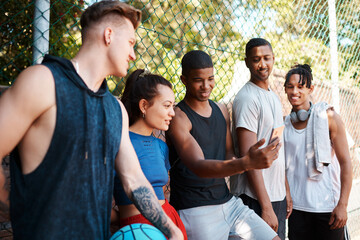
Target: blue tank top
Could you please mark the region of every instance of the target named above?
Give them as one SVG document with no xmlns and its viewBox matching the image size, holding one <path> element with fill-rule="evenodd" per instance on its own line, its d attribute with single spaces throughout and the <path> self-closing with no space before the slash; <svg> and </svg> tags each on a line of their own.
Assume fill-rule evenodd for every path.
<svg viewBox="0 0 360 240">
<path fill-rule="evenodd" d="M 121 109 L 117 100 L 109 93 L 105 79 L 99 91 L 94 92 L 87 88 L 69 60 L 46 55 L 42 64 L 50 69 L 54 77 L 57 109 L 54 133 L 48 150 L 41 164 L 32 172 L 26 175 L 22 174 L 19 155 L 16 149 L 11 155 L 11 190 L 10 197 L 11 207 L 10 211 L 12 223 L 14 239 L 109 239 L 110 233 L 109 228 L 112 197 L 114 160 L 118 152 L 121 137 L 122 123 Z"/>
<path fill-rule="evenodd" d="M 170 173 L 170 187 L 171 191 L 170 198 L 170 204 L 177 210 L 208 205 L 215 205 L 227 202 L 232 196 L 229 191 L 224 178 L 200 178 L 184 165 L 173 146 L 170 146 L 170 162 L 171 166 Z M 225 160 L 226 152 L 226 121 L 220 109 L 213 101 L 209 100 L 212 111 L 211 115 L 209 118 L 201 116 L 194 111 L 182 100 L 177 106 L 186 114 L 192 125 L 190 133 L 195 139 L 201 148 L 206 159 Z"/>
<path fill-rule="evenodd" d="M 165 198 L 163 190 L 163 186 L 167 185 L 168 179 L 168 171 L 170 166 L 168 157 L 169 153 L 166 143 L 159 139 L 153 136 L 148 136 L 140 135 L 129 131 L 130 138 L 137 155 L 143 172 L 146 177 L 152 186 L 159 200 L 164 200 Z M 117 205 L 124 205 L 133 204 L 131 200 L 127 196 L 124 191 L 120 180 L 117 175 L 115 175 L 114 186 L 114 195 L 115 201 Z"/>
</svg>

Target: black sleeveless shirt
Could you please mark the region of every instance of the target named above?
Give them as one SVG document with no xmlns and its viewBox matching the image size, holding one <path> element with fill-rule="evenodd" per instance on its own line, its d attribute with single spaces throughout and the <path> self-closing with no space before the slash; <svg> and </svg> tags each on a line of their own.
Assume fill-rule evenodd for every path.
<svg viewBox="0 0 360 240">
<path fill-rule="evenodd" d="M 170 161 L 171 165 L 170 174 L 170 185 L 171 189 L 170 200 L 171 205 L 178 210 L 207 205 L 215 205 L 225 203 L 232 197 L 227 186 L 224 178 L 202 178 L 197 176 L 189 169 L 185 166 L 179 157 L 174 147 L 170 145 Z M 201 116 L 194 111 L 182 100 L 177 106 L 186 114 L 192 125 L 191 134 L 195 139 L 201 148 L 203 152 L 205 159 L 209 159 L 224 160 L 226 155 L 226 121 L 220 109 L 213 101 L 209 100 L 212 111 L 211 115 L 209 118 Z"/>
<path fill-rule="evenodd" d="M 119 149 L 122 127 L 122 117 L 120 105 L 108 90 L 105 79 L 99 91 L 94 92 L 87 88 L 69 60 L 46 55 L 42 64 L 50 69 L 54 77 L 57 109 L 56 118 L 56 124 L 49 148 L 41 164 L 32 172 L 26 175 L 22 174 L 19 154 L 16 149 L 11 156 L 11 179 L 10 208 L 14 239 L 92 239 L 96 240 L 109 239 L 110 235 L 110 218 L 113 184 L 114 160 Z"/>
</svg>

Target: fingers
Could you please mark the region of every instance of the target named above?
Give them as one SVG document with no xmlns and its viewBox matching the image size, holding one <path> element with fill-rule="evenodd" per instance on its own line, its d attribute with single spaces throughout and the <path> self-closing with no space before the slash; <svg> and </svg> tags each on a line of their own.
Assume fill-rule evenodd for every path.
<svg viewBox="0 0 360 240">
<path fill-rule="evenodd" d="M 276 232 L 278 231 L 278 224 L 274 225 L 273 225 L 272 229 Z"/>
<path fill-rule="evenodd" d="M 265 142 L 265 141 L 264 137 L 263 139 L 259 140 L 257 143 L 252 146 L 252 148 L 257 149 L 262 146 Z"/>
<path fill-rule="evenodd" d="M 332 213 L 329 221 L 329 225 L 332 225 L 334 223 L 335 219 L 335 215 Z"/>
<path fill-rule="evenodd" d="M 334 216 L 334 219 L 332 224 L 330 224 L 331 219 L 332 220 L 330 217 L 329 225 L 331 225 L 330 228 L 330 229 L 334 230 L 332 229 L 336 229 L 344 227 L 346 223 L 346 220 L 337 218 L 338 217 Z"/>
<path fill-rule="evenodd" d="M 330 229 L 337 229 L 342 227 L 342 223 L 339 219 L 335 219 L 334 223 L 330 226 Z"/>
<path fill-rule="evenodd" d="M 288 207 L 287 210 L 286 218 L 287 220 L 290 216 L 292 212 L 292 208 Z"/>
<path fill-rule="evenodd" d="M 273 139 L 271 143 L 270 142 L 268 146 L 269 148 L 269 149 L 273 150 L 274 149 L 279 145 L 280 141 L 279 137 L 277 137 Z"/>
</svg>

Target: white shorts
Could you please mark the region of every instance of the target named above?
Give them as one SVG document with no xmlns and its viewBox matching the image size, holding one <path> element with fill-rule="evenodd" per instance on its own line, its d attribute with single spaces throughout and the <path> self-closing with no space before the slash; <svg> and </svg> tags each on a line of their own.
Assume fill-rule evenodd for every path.
<svg viewBox="0 0 360 240">
<path fill-rule="evenodd" d="M 202 240 L 206 239 L 217 240 L 237 239 L 266 240 L 270 240 L 277 236 L 276 232 L 273 231 L 268 224 L 263 221 L 255 212 L 244 205 L 241 199 L 237 197 L 232 197 L 229 201 L 223 204 L 197 207 L 181 210 L 179 212 L 180 217 L 184 224 L 189 240 Z"/>
</svg>

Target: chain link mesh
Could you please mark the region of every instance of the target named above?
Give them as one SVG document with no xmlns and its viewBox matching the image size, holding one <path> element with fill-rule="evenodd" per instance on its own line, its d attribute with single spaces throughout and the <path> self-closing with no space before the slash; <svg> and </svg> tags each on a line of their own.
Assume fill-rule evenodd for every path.
<svg viewBox="0 0 360 240">
<path fill-rule="evenodd" d="M 217 0 L 164 0 L 143 1 L 131 0 L 127 2 L 143 11 L 142 23 L 137 31 L 136 60 L 131 63 L 130 71 L 139 68 L 145 68 L 155 73 L 162 75 L 173 83 L 177 102 L 184 97 L 185 91 L 179 77 L 181 73 L 180 61 L 183 54 L 193 49 L 204 50 L 211 55 L 215 65 L 216 85 L 211 96 L 213 100 L 225 102 L 231 110 L 231 102 L 236 93 L 249 78 L 249 74 L 244 62 L 244 46 L 251 37 L 264 37 L 272 43 L 275 56 L 275 63 L 270 86 L 280 97 L 283 104 L 284 115 L 290 112 L 290 106 L 284 93 L 283 86 L 285 73 L 296 63 L 306 63 L 312 66 L 314 77 L 315 90 L 312 95 L 313 103 L 324 100 L 337 106 L 347 129 L 351 151 L 355 179 L 360 179 L 360 88 L 360 0 L 274 0 L 270 1 L 256 0 L 221 1 Z M 35 1 L 25 0 L 3 0 L 0 4 L 0 46 L 0 85 L 10 86 L 21 71 L 32 64 L 33 47 L 37 39 L 33 39 Z M 81 44 L 79 21 L 81 12 L 94 1 L 72 0 L 53 0 L 50 4 L 50 23 L 49 53 L 68 58 L 74 57 Z M 124 85 L 124 79 L 113 77 L 107 79 L 109 88 L 115 96 L 121 95 Z M 356 203 L 349 211 L 349 217 L 359 215 L 360 203 Z M 349 221 L 349 228 L 353 234 L 360 225 L 359 220 Z M 335 46 L 331 41 L 331 21 L 336 21 Z M 331 4 L 334 4 L 336 18 L 331 18 Z M 336 65 L 331 62 L 334 49 L 337 57 Z M 354 191 L 355 183 L 353 189 L 354 198 L 360 198 L 360 191 Z M 338 82 L 334 81 L 334 74 L 338 77 Z"/>
</svg>

